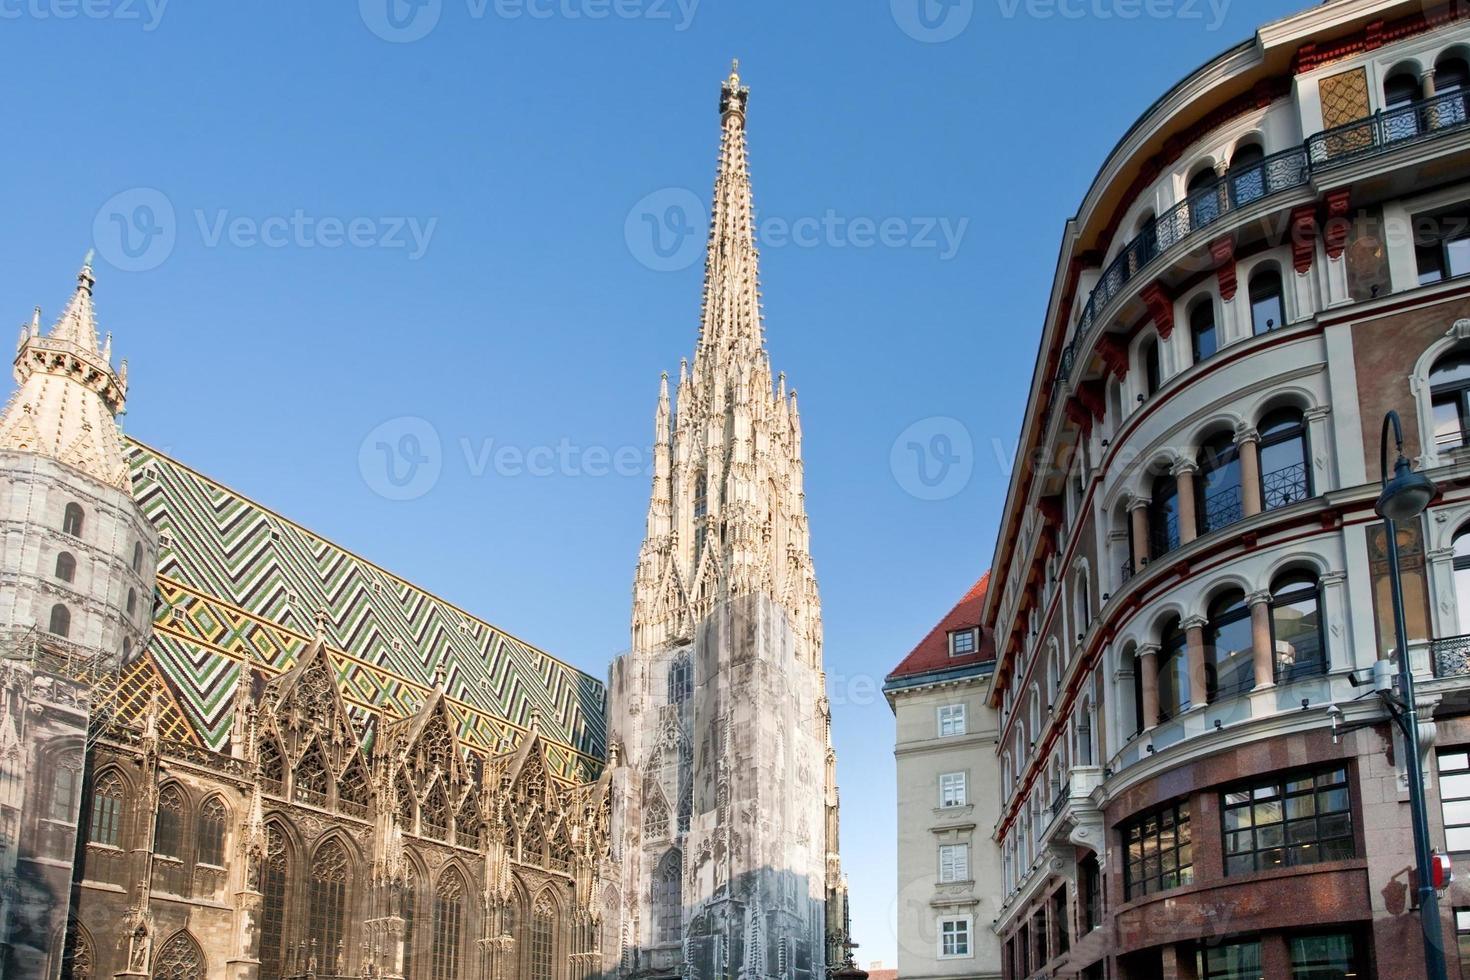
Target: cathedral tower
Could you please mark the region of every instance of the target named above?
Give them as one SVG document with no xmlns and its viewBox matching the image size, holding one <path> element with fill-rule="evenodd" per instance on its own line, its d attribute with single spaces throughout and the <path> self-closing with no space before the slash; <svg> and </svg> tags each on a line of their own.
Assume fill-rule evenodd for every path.
<svg viewBox="0 0 1470 980">
<path fill-rule="evenodd" d="M 654 470 L 646 533 L 635 574 L 631 650 L 611 667 L 609 720 L 614 756 L 614 834 L 623 887 L 603 900 L 603 914 L 620 920 L 619 948 L 604 962 L 617 977 L 754 978 L 809 980 L 823 976 L 846 915 L 837 847 L 837 798 L 822 661 L 822 626 L 802 489 L 801 426 L 795 392 L 773 377 L 763 339 L 756 244 L 745 132 L 748 95 L 736 68 L 721 89 L 722 139 L 712 201 L 701 326 L 693 361 L 681 364 L 673 402 L 667 374 L 660 385 L 655 417 Z"/>
<path fill-rule="evenodd" d="M 0 855 L 0 876 L 17 882 L 0 900 L 0 977 L 55 977 L 61 968 L 60 944 L 64 936 L 94 685 L 144 648 L 150 624 L 158 536 L 135 501 L 115 418 L 124 410 L 126 367 L 112 368 L 110 336 L 100 345 L 92 303 L 94 279 L 89 258 L 79 273 L 76 289 L 51 330 L 42 333 L 40 308 L 21 329 L 13 370 L 18 387 L 0 414 L 0 780 L 0 838 L 18 843 Z"/>
</svg>

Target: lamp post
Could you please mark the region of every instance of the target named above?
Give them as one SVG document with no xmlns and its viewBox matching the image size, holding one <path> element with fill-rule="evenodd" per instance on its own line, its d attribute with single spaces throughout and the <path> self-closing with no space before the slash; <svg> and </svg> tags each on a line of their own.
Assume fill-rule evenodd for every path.
<svg viewBox="0 0 1470 980">
<path fill-rule="evenodd" d="M 1436 493 L 1435 485 L 1423 474 L 1414 472 L 1402 451 L 1403 442 L 1401 422 L 1396 411 L 1389 411 L 1384 418 L 1380 443 L 1382 490 L 1374 509 L 1384 520 L 1396 647 L 1398 652 L 1401 705 L 1396 711 L 1389 693 L 1384 696 L 1404 735 L 1418 885 L 1419 910 L 1423 937 L 1426 975 L 1430 980 L 1445 980 L 1446 972 L 1437 894 L 1433 882 L 1431 862 L 1433 858 L 1429 835 L 1416 699 L 1407 642 L 1404 606 L 1396 536 L 1396 522 L 1418 519 Z M 1391 427 L 1398 456 L 1390 479 L 1388 465 L 1388 441 Z"/>
</svg>

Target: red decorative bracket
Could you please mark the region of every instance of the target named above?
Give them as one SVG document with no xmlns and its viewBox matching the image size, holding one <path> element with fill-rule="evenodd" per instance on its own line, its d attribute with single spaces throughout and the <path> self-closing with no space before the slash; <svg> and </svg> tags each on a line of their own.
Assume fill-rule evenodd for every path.
<svg viewBox="0 0 1470 980">
<path fill-rule="evenodd" d="M 1125 344 L 1113 335 L 1105 334 L 1098 339 L 1096 350 L 1104 363 L 1120 381 L 1126 378 L 1129 368 L 1128 353 Z"/>
<path fill-rule="evenodd" d="M 1065 405 L 1065 411 L 1068 418 L 1079 426 L 1085 439 L 1090 435 L 1093 419 L 1092 414 L 1077 396 L 1068 399 Z"/>
<path fill-rule="evenodd" d="M 1352 222 L 1349 217 L 1350 193 L 1349 189 L 1342 189 L 1326 194 L 1327 212 L 1328 217 L 1323 229 L 1323 238 L 1328 258 L 1335 260 L 1340 258 L 1345 249 Z"/>
<path fill-rule="evenodd" d="M 1227 302 L 1232 300 L 1237 290 L 1237 280 L 1233 236 L 1225 235 L 1212 241 L 1209 247 L 1214 262 L 1221 298 Z"/>
<path fill-rule="evenodd" d="M 1103 380 L 1090 380 L 1079 385 L 1076 393 L 1078 399 L 1091 414 L 1094 420 L 1099 422 L 1103 420 L 1105 413 L 1104 384 Z"/>
<path fill-rule="evenodd" d="M 1160 338 L 1166 340 L 1171 336 L 1174 325 L 1173 314 L 1173 301 L 1162 284 L 1156 281 L 1141 289 L 1140 296 L 1147 306 L 1150 317 L 1154 323 Z"/>
<path fill-rule="evenodd" d="M 1313 261 L 1318 228 L 1316 204 L 1301 205 L 1292 211 L 1290 217 L 1290 229 L 1294 269 L 1299 274 L 1303 274 L 1310 270 Z"/>
</svg>

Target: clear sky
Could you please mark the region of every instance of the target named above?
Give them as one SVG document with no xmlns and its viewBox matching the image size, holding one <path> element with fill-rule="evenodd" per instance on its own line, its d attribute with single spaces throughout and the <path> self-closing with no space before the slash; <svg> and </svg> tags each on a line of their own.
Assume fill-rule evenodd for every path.
<svg viewBox="0 0 1470 980">
<path fill-rule="evenodd" d="M 708 197 L 716 157 L 718 84 L 737 55 L 751 92 L 749 127 L 771 361 L 800 392 L 813 549 L 822 593 L 843 802 L 843 841 L 862 960 L 896 960 L 892 714 L 877 691 L 883 677 L 987 567 L 1062 228 L 1106 154 L 1140 112 L 1186 72 L 1305 0 L 393 0 L 222 3 L 148 0 L 0 0 L 8 89 L 0 205 L 0 305 L 18 326 L 39 302 L 48 326 L 69 294 L 84 251 L 96 245 L 98 316 L 131 368 L 127 431 L 330 538 L 599 676 L 627 643 L 631 580 L 647 502 L 646 458 L 659 375 L 693 352 L 702 269 L 678 233 L 703 224 L 687 202 Z"/>
</svg>

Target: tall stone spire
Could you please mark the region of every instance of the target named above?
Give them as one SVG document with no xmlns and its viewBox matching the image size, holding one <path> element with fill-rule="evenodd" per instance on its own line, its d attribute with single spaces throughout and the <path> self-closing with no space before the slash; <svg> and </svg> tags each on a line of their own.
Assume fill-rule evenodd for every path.
<svg viewBox="0 0 1470 980">
<path fill-rule="evenodd" d="M 110 364 L 110 341 L 105 351 L 100 349 L 93 300 L 94 277 L 89 252 L 77 277 L 76 291 L 47 335 L 41 335 L 39 307 L 21 331 L 13 370 L 18 387 L 0 415 L 0 449 L 28 451 L 52 457 L 112 486 L 131 489 L 115 417 L 124 411 L 126 391 L 126 361 L 118 372 Z"/>
</svg>

